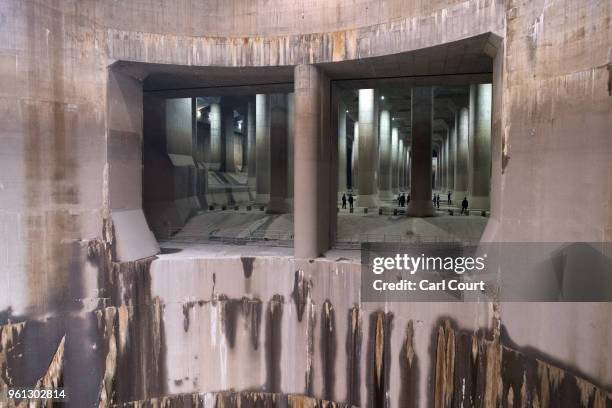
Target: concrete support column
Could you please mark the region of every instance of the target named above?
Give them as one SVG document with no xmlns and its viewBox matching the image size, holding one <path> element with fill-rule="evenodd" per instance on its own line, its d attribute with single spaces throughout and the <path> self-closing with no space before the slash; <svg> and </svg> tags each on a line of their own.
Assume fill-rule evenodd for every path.
<svg viewBox="0 0 612 408">
<path fill-rule="evenodd" d="M 450 183 L 448 167 L 450 164 L 449 155 L 450 155 L 449 151 L 450 147 L 449 142 L 450 144 L 450 131 L 448 128 L 446 131 L 446 136 L 444 139 L 444 191 L 446 194 L 449 190 L 453 190 Z M 443 198 L 446 199 L 446 197 Z"/>
<path fill-rule="evenodd" d="M 449 189 L 448 170 L 448 160 L 449 162 L 448 154 L 449 156 L 448 149 L 448 136 L 445 136 L 443 144 L 443 168 L 444 186 L 444 190 L 443 190 L 445 194 L 447 193 Z M 448 130 L 447 133 L 445 134 L 448 134 Z"/>
<path fill-rule="evenodd" d="M 455 172 L 456 152 L 456 148 L 457 128 L 458 122 L 457 118 L 458 114 L 456 113 L 453 123 L 449 129 L 449 140 L 448 144 L 449 148 L 448 161 L 448 167 L 447 171 L 448 179 L 448 189 L 454 193 L 455 187 Z M 453 197 L 453 201 L 456 199 Z"/>
<path fill-rule="evenodd" d="M 243 118 L 242 122 L 239 122 L 240 130 L 241 131 L 240 138 L 241 151 L 240 166 L 240 172 L 244 173 L 248 176 L 248 159 L 249 161 L 248 152 L 248 145 L 247 122 L 247 118 L 248 112 L 244 111 L 245 112 L 241 112 Z M 242 106 L 240 110 L 244 109 Z"/>
<path fill-rule="evenodd" d="M 410 191 L 411 187 L 411 166 L 412 160 L 411 151 L 411 147 L 408 147 L 407 151 L 406 152 L 406 156 L 405 177 L 405 183 L 406 189 Z"/>
<path fill-rule="evenodd" d="M 346 162 L 347 155 L 346 132 L 346 108 L 344 103 L 340 100 L 338 111 L 338 198 L 342 198 L 342 194 L 346 192 L 348 188 L 347 177 L 347 160 Z"/>
<path fill-rule="evenodd" d="M 329 110 L 329 94 L 322 96 L 324 92 L 329 91 L 329 83 L 318 67 L 311 65 L 296 65 L 294 73 L 294 101 L 295 117 L 294 121 L 295 155 L 294 191 L 295 195 L 294 208 L 294 253 L 296 258 L 312 258 L 320 256 L 330 245 L 333 229 L 331 214 L 336 212 L 336 194 L 330 192 L 330 184 L 336 184 L 330 179 L 338 174 L 332 175 L 329 156 L 330 140 L 328 126 L 322 125 L 331 119 L 325 115 Z"/>
<path fill-rule="evenodd" d="M 354 124 L 354 129 L 352 151 L 352 183 L 351 188 L 354 194 L 358 194 L 358 190 L 359 182 L 358 184 L 359 174 L 359 123 L 357 120 Z"/>
<path fill-rule="evenodd" d="M 385 109 L 380 111 L 379 130 L 379 139 L 380 143 L 379 154 L 379 172 L 378 176 L 379 186 L 379 199 L 387 201 L 393 199 L 392 188 L 391 157 L 392 140 L 391 139 L 391 115 L 389 111 Z"/>
<path fill-rule="evenodd" d="M 287 198 L 288 154 L 287 97 L 286 94 L 273 94 L 269 96 L 270 110 L 270 173 L 271 177 L 270 188 L 270 199 L 267 211 L 269 213 L 285 213 L 291 211 Z"/>
<path fill-rule="evenodd" d="M 379 203 L 376 179 L 376 172 L 378 161 L 378 146 L 377 133 L 375 127 L 376 123 L 375 119 L 376 109 L 374 94 L 374 89 L 359 89 L 359 109 L 358 113 L 359 131 L 359 185 L 358 183 L 359 195 L 357 201 L 357 205 L 363 207 L 378 207 Z"/>
<path fill-rule="evenodd" d="M 432 150 L 436 152 L 436 156 L 434 158 L 432 153 L 432 189 L 434 190 L 438 190 L 439 182 L 439 149 L 437 144 L 433 144 L 432 146 Z"/>
<path fill-rule="evenodd" d="M 444 165 L 445 167 L 444 158 L 444 153 L 445 155 L 444 147 L 444 143 L 443 139 L 440 143 L 439 158 L 438 160 L 439 164 L 439 170 L 438 172 L 440 180 L 439 188 L 440 192 L 445 190 L 445 174 Z"/>
<path fill-rule="evenodd" d="M 293 208 L 294 184 L 294 94 L 290 92 L 287 96 L 287 123 L 288 151 L 287 158 L 288 162 L 287 167 L 287 197 L 291 208 Z"/>
<path fill-rule="evenodd" d="M 391 180 L 392 192 L 395 197 L 399 192 L 399 171 L 398 173 L 399 165 L 399 140 L 398 129 L 394 127 L 391 132 Z"/>
<path fill-rule="evenodd" d="M 471 142 L 471 148 L 469 156 L 470 160 L 469 199 L 470 207 L 480 209 L 490 209 L 490 203 L 491 151 L 491 108 L 492 84 L 472 84 L 470 87 L 470 105 L 469 138 Z"/>
<path fill-rule="evenodd" d="M 270 198 L 270 126 L 268 102 L 268 96 L 264 94 L 256 94 L 255 113 L 256 153 L 256 194 L 255 203 L 266 205 Z"/>
<path fill-rule="evenodd" d="M 398 189 L 401 191 L 405 191 L 405 153 L 404 142 L 403 138 L 399 138 L 398 143 Z"/>
<path fill-rule="evenodd" d="M 255 119 L 255 102 L 248 102 L 247 111 L 247 143 L 248 165 L 248 185 L 250 190 L 254 190 L 256 187 L 256 152 Z"/>
<path fill-rule="evenodd" d="M 210 123 L 210 159 L 209 170 L 221 170 L 221 159 L 222 125 L 221 106 L 217 103 L 212 103 L 210 106 L 210 113 L 209 117 Z"/>
<path fill-rule="evenodd" d="M 236 172 L 235 159 L 235 154 L 234 116 L 234 109 L 230 106 L 223 106 L 222 109 L 223 133 L 224 145 L 224 164 L 223 168 L 225 172 Z"/>
<path fill-rule="evenodd" d="M 412 139 L 411 149 L 412 153 L 410 166 L 411 180 L 410 188 L 411 192 L 411 200 L 407 209 L 407 215 L 417 217 L 434 216 L 435 212 L 432 201 L 432 140 L 433 110 L 433 87 L 413 87 L 411 93 Z"/>
<path fill-rule="evenodd" d="M 467 107 L 464 107 L 459 110 L 456 137 L 457 142 L 456 147 L 455 177 L 454 184 L 454 203 L 460 205 L 463 198 L 467 196 L 468 189 L 469 167 L 468 159 L 469 115 Z"/>
</svg>

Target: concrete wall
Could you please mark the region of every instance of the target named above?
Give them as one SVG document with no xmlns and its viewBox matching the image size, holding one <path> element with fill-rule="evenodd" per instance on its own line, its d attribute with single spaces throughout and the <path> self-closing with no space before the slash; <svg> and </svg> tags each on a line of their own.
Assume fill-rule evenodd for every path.
<svg viewBox="0 0 612 408">
<path fill-rule="evenodd" d="M 206 184 L 206 170 L 196 164 L 198 143 L 194 133 L 197 129 L 192 114 L 193 106 L 191 98 L 164 99 L 151 94 L 146 94 L 144 100 L 144 129 L 142 167 L 137 169 L 143 172 L 144 198 L 143 207 L 150 225 L 157 235 L 163 237 L 183 226 L 189 217 L 202 206 L 200 200 L 204 199 L 204 191 Z M 147 256 L 156 254 L 150 252 Z"/>
<path fill-rule="evenodd" d="M 352 399 L 340 383 L 330 390 L 328 354 L 304 353 L 292 360 L 284 354 L 255 353 L 253 379 L 240 374 L 221 336 L 217 346 L 198 344 L 189 332 L 180 338 L 181 322 L 194 311 L 177 301 L 210 280 L 210 266 L 203 275 L 189 274 L 191 288 L 150 287 L 150 261 L 111 263 L 116 249 L 111 212 L 115 204 L 124 209 L 138 208 L 138 194 L 127 195 L 113 173 L 125 164 L 125 182 L 138 178 L 134 169 L 136 123 L 129 109 L 116 108 L 129 114 L 115 123 L 109 90 L 116 82 L 123 90 L 135 86 L 130 79 L 111 77 L 107 66 L 118 60 L 188 65 L 259 66 L 338 61 L 406 52 L 491 32 L 500 38 L 495 57 L 493 131 L 492 217 L 485 240 L 581 241 L 610 241 L 612 237 L 612 190 L 609 71 L 610 57 L 610 11 L 605 1 L 436 1 L 432 2 L 331 0 L 308 2 L 134 2 L 52 0 L 27 2 L 10 0 L 0 3 L 0 235 L 0 321 L 2 344 L 15 344 L 6 358 L 2 380 L 32 386 L 38 378 L 52 379 L 60 366 L 66 386 L 73 387 L 72 406 L 94 406 L 98 401 L 144 399 L 169 392 L 260 384 L 269 390 L 303 391 L 342 400 Z M 607 387 L 612 383 L 611 355 L 599 352 L 612 346 L 610 305 L 604 304 L 494 306 L 511 338 L 532 359 L 537 356 Z M 402 306 L 389 344 L 396 360 L 410 319 L 415 323 L 415 355 L 419 362 L 419 407 L 433 399 L 431 367 L 435 322 L 449 315 L 464 330 L 488 329 L 491 311 L 487 305 L 461 307 L 423 304 Z M 289 305 L 283 321 L 280 353 L 286 353 L 298 344 L 329 350 L 324 336 L 312 335 L 313 343 L 298 343 L 305 329 L 321 333 L 321 322 L 329 322 L 329 298 L 344 322 L 355 287 L 339 261 L 313 264 L 313 272 L 328 280 L 312 306 L 299 306 L 320 317 L 317 327 L 298 322 L 298 308 Z M 193 348 L 185 354 L 209 351 L 222 375 L 212 376 L 204 370 L 197 384 L 179 384 L 186 367 L 202 370 L 196 361 L 180 363 L 176 352 L 183 344 Z M 276 294 L 287 296 L 294 267 L 286 265 Z M 390 366 L 390 398 L 397 399 L 399 362 Z M 132 147 L 131 156 L 118 157 L 112 145 L 119 140 Z M 154 285 L 169 277 L 157 260 L 153 267 Z M 273 282 L 255 273 L 249 283 L 270 289 Z M 206 303 L 203 320 L 213 322 L 217 309 Z M 367 384 L 357 392 L 362 403 L 368 398 Z M 238 273 L 239 263 L 228 263 L 227 273 Z M 273 300 L 270 315 L 277 316 L 274 306 L 289 301 Z M 261 360 L 278 362 L 281 366 L 267 367 Z M 246 287 L 231 296 L 251 295 Z M 261 255 L 257 265 L 273 261 Z M 202 330 L 217 330 L 214 325 L 201 325 Z M 341 361 L 334 373 L 340 379 Z M 382 378 L 363 375 L 359 380 Z M 374 306 L 395 310 L 395 305 Z"/>
</svg>

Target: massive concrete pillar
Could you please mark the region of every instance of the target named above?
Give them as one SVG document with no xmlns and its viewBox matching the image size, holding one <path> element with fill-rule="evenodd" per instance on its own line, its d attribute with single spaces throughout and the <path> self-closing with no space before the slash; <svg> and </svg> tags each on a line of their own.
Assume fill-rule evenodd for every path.
<svg viewBox="0 0 612 408">
<path fill-rule="evenodd" d="M 354 124 L 353 142 L 352 149 L 352 161 L 351 159 L 352 167 L 352 178 L 351 189 L 354 194 L 358 194 L 358 190 L 359 182 L 358 184 L 359 174 L 359 123 L 357 120 Z"/>
<path fill-rule="evenodd" d="M 411 189 L 411 174 L 412 176 L 411 169 L 412 159 L 411 150 L 411 146 L 409 146 L 406 152 L 406 158 L 405 175 L 405 179 L 406 189 L 410 191 Z"/>
<path fill-rule="evenodd" d="M 209 117 L 210 123 L 210 157 L 209 170 L 221 170 L 221 154 L 222 132 L 222 123 L 221 106 L 217 103 L 212 103 L 210 106 L 210 113 Z"/>
<path fill-rule="evenodd" d="M 256 187 L 256 148 L 255 115 L 255 102 L 248 102 L 247 111 L 247 140 L 248 168 L 248 185 L 250 190 L 254 190 Z"/>
<path fill-rule="evenodd" d="M 295 164 L 294 183 L 294 254 L 296 258 L 312 258 L 320 256 L 330 246 L 331 238 L 334 232 L 331 216 L 336 210 L 336 194 L 331 192 L 332 178 L 338 175 L 331 173 L 329 150 L 330 146 L 329 123 L 330 117 L 325 115 L 329 110 L 329 93 L 323 96 L 323 92 L 329 92 L 329 83 L 318 67 L 311 65 L 296 65 L 294 73 L 294 107 L 295 111 L 294 130 L 294 160 Z"/>
<path fill-rule="evenodd" d="M 235 152 L 234 118 L 234 110 L 232 106 L 228 105 L 223 105 L 222 108 L 223 133 L 224 153 L 223 168 L 225 172 L 235 172 L 236 170 L 235 161 L 236 163 Z"/>
<path fill-rule="evenodd" d="M 394 127 L 391 132 L 391 182 L 392 192 L 394 196 L 398 194 L 399 190 L 399 175 L 398 171 L 399 167 L 399 135 L 398 128 Z"/>
<path fill-rule="evenodd" d="M 410 173 L 411 181 L 410 187 L 411 193 L 411 200 L 407 209 L 407 215 L 417 217 L 434 216 L 435 212 L 432 201 L 432 147 L 433 105 L 433 87 L 414 87 L 411 91 L 411 99 L 412 133 Z"/>
<path fill-rule="evenodd" d="M 404 139 L 400 137 L 398 141 L 398 189 L 401 191 L 405 191 L 405 154 Z"/>
<path fill-rule="evenodd" d="M 437 145 L 432 143 L 432 190 L 437 190 L 438 182 L 438 150 Z M 435 156 L 433 155 L 435 152 Z"/>
<path fill-rule="evenodd" d="M 457 132 L 458 122 L 457 118 L 459 113 L 455 113 L 453 122 L 449 128 L 448 139 L 448 166 L 447 170 L 448 182 L 448 188 L 454 195 L 455 185 L 455 173 L 456 151 L 456 146 Z M 455 198 L 453 194 L 453 201 L 456 201 L 456 196 Z"/>
<path fill-rule="evenodd" d="M 388 109 L 384 109 L 380 111 L 379 120 L 379 141 L 380 145 L 379 152 L 379 171 L 378 175 L 379 187 L 379 199 L 387 201 L 393 199 L 392 188 L 391 157 L 392 157 L 391 122 L 391 115 Z"/>
<path fill-rule="evenodd" d="M 287 167 L 287 196 L 291 209 L 293 205 L 294 187 L 294 94 L 290 92 L 287 96 L 287 124 L 288 151 L 287 158 L 288 162 Z"/>
<path fill-rule="evenodd" d="M 469 138 L 471 142 L 471 148 L 469 156 L 471 165 L 471 169 L 469 183 L 469 200 L 471 208 L 484 209 L 490 209 L 490 203 L 491 151 L 491 108 L 492 84 L 473 84 L 470 86 L 469 131 Z"/>
<path fill-rule="evenodd" d="M 439 162 L 439 170 L 438 172 L 440 181 L 439 186 L 439 191 L 444 191 L 445 189 L 445 174 L 444 165 L 445 167 L 444 158 L 444 145 L 443 138 L 440 142 L 438 164 Z"/>
<path fill-rule="evenodd" d="M 450 134 L 449 129 L 447 129 L 443 144 L 444 148 L 443 161 L 444 162 L 443 167 L 443 171 L 444 175 L 443 176 L 445 181 L 444 186 L 444 192 L 446 193 L 451 189 L 449 179 L 449 150 Z"/>
<path fill-rule="evenodd" d="M 268 95 L 262 94 L 257 94 L 255 105 L 255 122 L 256 144 L 256 194 L 255 203 L 260 204 L 267 204 L 270 197 L 270 128 Z"/>
<path fill-rule="evenodd" d="M 374 89 L 359 89 L 359 108 L 358 112 L 359 132 L 359 183 L 358 185 L 359 193 L 357 205 L 363 207 L 377 207 L 379 204 L 377 191 L 376 174 L 378 159 L 378 145 L 375 115 L 376 117 L 376 107 L 374 93 Z"/>
<path fill-rule="evenodd" d="M 248 152 L 248 148 L 247 119 L 248 111 L 247 113 L 248 106 L 244 106 L 246 107 L 241 107 L 241 115 L 243 119 L 237 123 L 240 131 L 240 145 L 241 149 L 240 164 L 240 172 L 244 172 L 248 176 L 248 159 L 249 161 Z"/>
<path fill-rule="evenodd" d="M 290 211 L 290 207 L 287 196 L 288 158 L 288 139 L 287 106 L 287 98 L 286 94 L 273 94 L 269 96 L 270 110 L 270 173 L 271 177 L 270 186 L 270 199 L 267 211 L 269 213 L 285 213 Z"/>
<path fill-rule="evenodd" d="M 467 107 L 463 107 L 459 110 L 456 137 L 456 143 L 454 193 L 454 203 L 459 205 L 463 199 L 463 198 L 467 196 L 468 187 L 469 167 L 468 159 L 469 115 Z"/>
<path fill-rule="evenodd" d="M 346 192 L 348 188 L 347 177 L 347 162 L 346 125 L 346 108 L 343 102 L 340 100 L 338 111 L 338 197 L 342 197 L 342 194 Z"/>
</svg>

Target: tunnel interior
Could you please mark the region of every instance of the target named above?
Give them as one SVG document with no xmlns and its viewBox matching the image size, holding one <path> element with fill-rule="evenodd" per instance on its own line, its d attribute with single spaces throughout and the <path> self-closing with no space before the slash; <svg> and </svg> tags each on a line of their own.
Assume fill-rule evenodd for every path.
<svg viewBox="0 0 612 408">
<path fill-rule="evenodd" d="M 332 185 L 337 199 L 328 203 L 335 211 L 332 245 L 338 248 L 354 248 L 365 242 L 459 241 L 478 242 L 490 217 L 492 112 L 494 39 L 489 34 L 408 53 L 319 65 L 330 81 L 329 104 L 329 116 L 323 126 L 329 128 L 333 153 L 329 153 L 339 178 Z M 293 247 L 294 186 L 301 182 L 294 169 L 294 75 L 292 67 L 217 68 L 117 62 L 111 69 L 139 79 L 142 95 L 142 207 L 149 227 L 159 242 L 263 244 Z M 424 130 L 415 131 L 415 121 L 427 121 Z M 467 212 L 462 209 L 464 198 L 468 203 Z"/>
</svg>

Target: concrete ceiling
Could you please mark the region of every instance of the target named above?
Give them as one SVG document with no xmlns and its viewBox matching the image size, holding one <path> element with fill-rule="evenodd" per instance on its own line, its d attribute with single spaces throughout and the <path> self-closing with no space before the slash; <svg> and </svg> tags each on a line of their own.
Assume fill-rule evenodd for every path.
<svg viewBox="0 0 612 408">
<path fill-rule="evenodd" d="M 490 34 L 485 34 L 456 42 L 404 53 L 355 60 L 318 64 L 338 87 L 346 89 L 379 87 L 378 81 L 385 80 L 389 86 L 395 81 L 401 81 L 400 86 L 410 87 L 416 84 L 437 84 L 458 85 L 476 81 L 489 82 L 492 69 L 492 59 L 490 55 Z M 143 89 L 148 92 L 160 92 L 167 96 L 208 96 L 241 95 L 258 93 L 291 92 L 293 88 L 293 66 L 246 67 L 184 66 L 164 64 L 152 64 L 118 61 L 112 67 L 143 81 Z"/>
<path fill-rule="evenodd" d="M 485 34 L 456 42 L 405 53 L 355 60 L 318 64 L 331 79 L 347 107 L 349 119 L 354 121 L 357 117 L 358 102 L 356 90 L 362 88 L 376 88 L 383 95 L 394 119 L 393 123 L 408 143 L 411 125 L 410 110 L 410 89 L 415 86 L 435 86 L 434 113 L 435 123 L 434 132 L 445 132 L 446 125 L 453 122 L 456 108 L 467 103 L 470 83 L 491 83 L 492 77 L 491 34 Z M 136 63 L 119 61 L 113 64 L 113 69 L 120 70 L 142 81 L 144 92 L 152 92 L 164 97 L 221 97 L 235 96 L 234 100 L 241 103 L 256 93 L 284 93 L 293 91 L 293 66 L 255 67 L 207 67 Z"/>
</svg>

